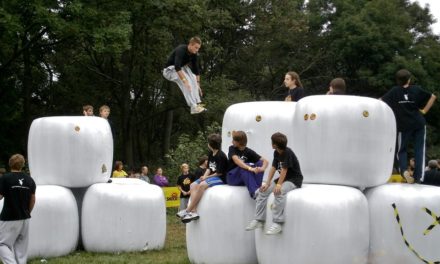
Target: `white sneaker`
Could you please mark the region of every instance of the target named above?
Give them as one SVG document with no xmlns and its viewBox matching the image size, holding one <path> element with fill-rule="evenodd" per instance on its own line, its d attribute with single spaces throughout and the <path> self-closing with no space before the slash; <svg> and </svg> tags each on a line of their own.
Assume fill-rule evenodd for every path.
<svg viewBox="0 0 440 264">
<path fill-rule="evenodd" d="M 184 209 L 176 213 L 176 216 L 180 218 L 182 218 L 187 214 L 189 213 Z"/>
<path fill-rule="evenodd" d="M 187 223 L 191 222 L 191 221 L 199 219 L 199 215 L 195 212 L 190 212 L 188 213 L 183 217 L 181 221 L 186 224 Z"/>
<path fill-rule="evenodd" d="M 266 232 L 266 235 L 273 235 L 281 233 L 282 229 L 282 226 L 280 224 L 274 223 L 273 223 Z"/>
<path fill-rule="evenodd" d="M 197 105 L 192 107 L 191 108 L 191 114 L 197 114 L 207 111 L 207 109 L 201 106 Z"/>
<path fill-rule="evenodd" d="M 251 221 L 245 229 L 247 231 L 256 230 L 254 229 L 262 228 L 264 225 L 265 224 L 261 221 L 255 220 L 255 219 Z"/>
</svg>

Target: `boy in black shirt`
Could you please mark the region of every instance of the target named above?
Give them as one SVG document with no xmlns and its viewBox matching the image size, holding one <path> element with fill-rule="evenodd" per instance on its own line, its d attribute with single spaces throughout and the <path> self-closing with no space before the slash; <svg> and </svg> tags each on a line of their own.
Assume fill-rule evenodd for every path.
<svg viewBox="0 0 440 264">
<path fill-rule="evenodd" d="M 200 71 L 197 59 L 198 50 L 201 48 L 201 40 L 197 37 L 190 38 L 189 45 L 180 45 L 176 48 L 173 51 L 169 57 L 163 70 L 163 75 L 167 80 L 175 82 L 178 85 L 184 96 L 187 104 L 190 108 L 191 114 L 197 114 L 206 111 L 201 102 L 200 96 L 203 95 L 200 85 Z"/>
<path fill-rule="evenodd" d="M 180 202 L 179 211 L 186 209 L 187 207 L 190 195 L 190 186 L 191 184 L 194 180 L 194 175 L 189 172 L 189 165 L 185 163 L 183 163 L 180 167 L 182 173 L 178 178 L 177 182 L 177 186 L 180 192 Z"/>
<path fill-rule="evenodd" d="M 194 180 L 198 180 L 201 176 L 203 176 L 206 171 L 208 164 L 208 156 L 204 155 L 198 159 L 198 163 L 199 167 L 198 166 L 194 173 Z"/>
<path fill-rule="evenodd" d="M 229 147 L 228 157 L 229 159 L 229 165 L 227 179 L 228 184 L 234 186 L 246 186 L 251 197 L 255 198 L 256 192 L 261 185 L 264 173 L 268 165 L 268 161 L 251 149 L 246 147 L 247 143 L 247 137 L 245 132 L 241 131 L 233 131 L 233 145 Z"/>
<path fill-rule="evenodd" d="M 27 259 L 29 224 L 30 215 L 35 203 L 35 193 L 36 187 L 35 183 L 31 177 L 21 171 L 24 166 L 25 161 L 23 156 L 19 154 L 14 154 L 9 160 L 9 165 L 12 171 L 0 177 L 0 199 L 4 198 L 4 205 L 0 217 L 0 258 L 3 263 L 26 263 Z"/>
<path fill-rule="evenodd" d="M 188 207 L 183 212 L 183 210 L 178 213 L 181 218 L 183 223 L 187 223 L 193 220 L 199 219 L 199 215 L 197 213 L 197 206 L 201 199 L 205 190 L 210 187 L 224 184 L 226 181 L 225 177 L 227 170 L 227 163 L 228 161 L 225 153 L 220 149 L 222 140 L 220 135 L 216 134 L 211 134 L 208 138 L 208 147 L 210 151 L 208 157 L 208 167 L 204 175 L 197 180 L 191 184 L 191 200 Z"/>
<path fill-rule="evenodd" d="M 397 159 L 399 163 L 400 171 L 402 177 L 407 167 L 407 147 L 411 138 L 414 138 L 415 165 L 414 178 L 415 182 L 419 182 L 423 178 L 424 170 L 426 122 L 423 115 L 427 113 L 432 106 L 436 99 L 435 95 L 424 90 L 418 86 L 410 85 L 411 77 L 411 73 L 405 69 L 401 69 L 396 74 L 396 80 L 397 86 L 395 86 L 381 98 L 384 102 L 388 104 L 393 111 L 396 118 L 398 136 Z"/>
<path fill-rule="evenodd" d="M 287 147 L 287 139 L 285 135 L 279 132 L 272 135 L 272 146 L 275 150 L 271 169 L 268 176 L 267 183 L 263 182 L 260 188 L 257 192 L 256 205 L 255 219 L 250 222 L 246 229 L 248 231 L 263 227 L 266 215 L 267 201 L 270 195 L 273 191 L 275 198 L 272 209 L 273 213 L 273 224 L 266 232 L 267 235 L 272 235 L 280 233 L 282 230 L 282 225 L 284 222 L 284 211 L 287 195 L 288 192 L 301 187 L 303 178 L 297 157 L 291 149 Z M 279 171 L 280 177 L 273 182 L 271 181 L 276 171 Z"/>
</svg>

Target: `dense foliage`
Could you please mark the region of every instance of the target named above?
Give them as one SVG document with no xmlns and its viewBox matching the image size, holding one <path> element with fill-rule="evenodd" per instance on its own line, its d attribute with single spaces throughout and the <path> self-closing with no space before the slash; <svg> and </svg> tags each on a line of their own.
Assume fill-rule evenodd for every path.
<svg viewBox="0 0 440 264">
<path fill-rule="evenodd" d="M 128 1 L 76 0 L 0 0 L 0 165 L 5 163 L 10 154 L 17 152 L 26 153 L 27 134 L 32 120 L 42 116 L 65 115 L 82 115 L 82 105 L 89 104 L 95 106 L 95 115 L 100 105 L 106 104 L 111 107 L 111 119 L 115 133 L 115 158 L 131 165 L 173 163 L 173 155 L 165 156 L 170 152 L 175 155 L 182 146 L 195 143 L 213 122 L 221 123 L 225 109 L 234 102 L 275 99 L 285 74 L 289 69 L 299 72 L 308 95 L 324 93 L 333 77 L 344 77 L 348 83 L 348 93 L 380 98 L 392 85 L 394 73 L 403 66 L 415 74 L 415 82 L 438 94 L 440 79 L 440 40 L 428 27 L 434 22 L 428 8 L 406 0 L 309 0 L 306 5 L 302 0 L 205 0 L 132 0 Z M 200 57 L 203 71 L 202 84 L 209 113 L 192 117 L 186 107 L 182 96 L 175 85 L 164 80 L 161 74 L 166 58 L 176 45 L 187 42 L 192 35 L 199 35 L 203 41 Z M 427 116 L 429 124 L 428 152 L 431 157 L 440 157 L 439 108 L 438 103 Z"/>
</svg>

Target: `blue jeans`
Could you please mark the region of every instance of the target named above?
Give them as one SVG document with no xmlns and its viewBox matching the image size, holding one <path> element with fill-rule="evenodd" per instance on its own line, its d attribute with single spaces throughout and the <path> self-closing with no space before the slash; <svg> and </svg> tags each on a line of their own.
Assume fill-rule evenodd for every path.
<svg viewBox="0 0 440 264">
<path fill-rule="evenodd" d="M 425 146 L 426 130 L 425 126 L 421 128 L 408 131 L 398 131 L 398 144 L 397 157 L 399 164 L 400 171 L 401 175 L 407 170 L 408 164 L 408 159 L 407 150 L 409 142 L 413 137 L 414 146 L 414 150 L 415 168 L 413 177 L 414 177 L 415 182 L 420 182 L 424 175 L 425 153 Z"/>
</svg>

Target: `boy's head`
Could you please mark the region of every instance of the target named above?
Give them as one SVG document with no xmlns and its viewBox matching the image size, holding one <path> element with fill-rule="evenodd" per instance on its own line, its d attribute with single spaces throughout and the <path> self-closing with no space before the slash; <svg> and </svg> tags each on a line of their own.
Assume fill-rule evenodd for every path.
<svg viewBox="0 0 440 264">
<path fill-rule="evenodd" d="M 409 84 L 411 78 L 411 74 L 408 70 L 404 69 L 398 70 L 395 76 L 396 81 L 397 85 L 402 86 Z"/>
<path fill-rule="evenodd" d="M 89 105 L 84 105 L 83 108 L 83 112 L 84 116 L 92 116 L 94 115 L 93 110 L 94 112 L 93 106 Z"/>
<path fill-rule="evenodd" d="M 247 136 L 245 132 L 243 131 L 234 131 L 232 132 L 233 140 L 233 145 L 237 147 L 245 147 L 247 144 Z"/>
<path fill-rule="evenodd" d="M 344 79 L 340 78 L 334 78 L 330 83 L 330 94 L 345 94 L 346 92 L 346 85 Z"/>
<path fill-rule="evenodd" d="M 110 113 L 110 109 L 109 106 L 105 105 L 102 105 L 99 109 L 100 118 L 101 117 L 107 119 Z"/>
<path fill-rule="evenodd" d="M 180 167 L 182 173 L 188 173 L 189 171 L 189 165 L 187 163 L 183 163 Z"/>
<path fill-rule="evenodd" d="M 200 38 L 196 36 L 194 37 L 192 37 L 189 41 L 188 47 L 188 51 L 192 54 L 197 54 L 200 48 L 202 43 Z"/>
<path fill-rule="evenodd" d="M 148 173 L 148 167 L 146 166 L 142 166 L 141 170 L 141 174 L 143 175 L 147 175 Z"/>
<path fill-rule="evenodd" d="M 200 166 L 205 165 L 207 165 L 208 157 L 209 156 L 204 155 L 200 157 L 199 157 L 198 161 L 198 165 Z"/>
<path fill-rule="evenodd" d="M 123 165 L 122 161 L 116 161 L 115 164 L 115 169 L 118 170 L 122 170 L 123 169 Z"/>
<path fill-rule="evenodd" d="M 9 160 L 9 166 L 11 170 L 17 171 L 21 171 L 24 166 L 25 162 L 24 156 L 20 154 L 15 154 L 11 156 Z"/>
<path fill-rule="evenodd" d="M 428 165 L 429 169 L 434 170 L 438 168 L 438 165 L 437 160 L 430 160 L 428 163 Z"/>
<path fill-rule="evenodd" d="M 285 150 L 287 146 L 287 137 L 283 134 L 279 132 L 275 133 L 271 136 L 272 145 L 273 147 L 281 150 Z"/>
<path fill-rule="evenodd" d="M 220 150 L 222 141 L 221 136 L 218 134 L 212 134 L 208 136 L 208 144 L 211 149 L 216 150 Z"/>
</svg>

